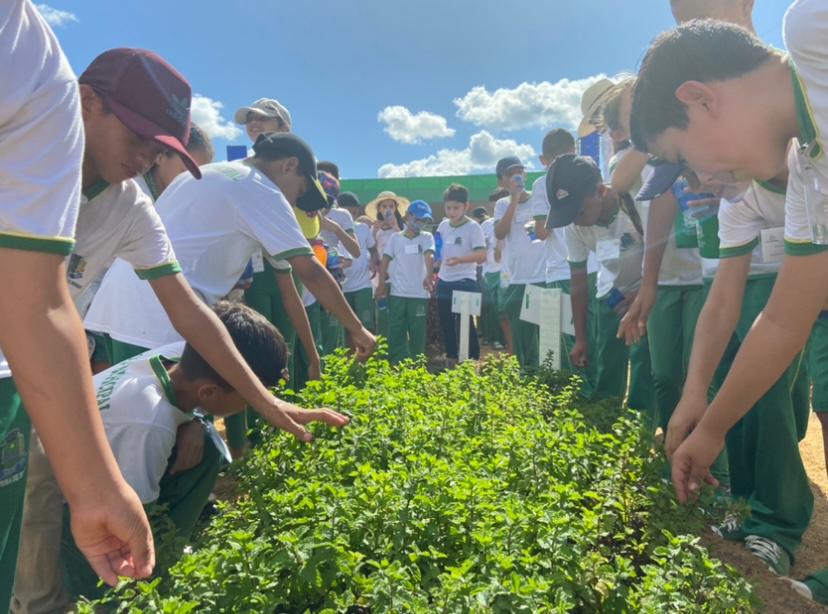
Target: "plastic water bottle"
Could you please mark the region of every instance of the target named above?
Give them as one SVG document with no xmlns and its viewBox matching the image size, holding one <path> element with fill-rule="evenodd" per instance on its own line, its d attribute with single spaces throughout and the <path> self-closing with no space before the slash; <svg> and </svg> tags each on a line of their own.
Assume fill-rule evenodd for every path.
<svg viewBox="0 0 828 614">
<path fill-rule="evenodd" d="M 625 300 L 625 295 L 619 290 L 614 286 L 610 291 L 608 295 L 604 299 L 606 303 L 611 309 L 615 309 L 621 302 Z"/>
<path fill-rule="evenodd" d="M 710 193 L 696 193 L 687 191 L 689 183 L 683 178 L 678 180 L 673 184 L 672 189 L 673 194 L 688 226 L 694 226 L 701 220 L 717 215 L 718 208 L 718 204 L 712 204 L 703 206 L 693 207 L 689 203 L 701 200 L 716 198 L 714 194 Z"/>
</svg>

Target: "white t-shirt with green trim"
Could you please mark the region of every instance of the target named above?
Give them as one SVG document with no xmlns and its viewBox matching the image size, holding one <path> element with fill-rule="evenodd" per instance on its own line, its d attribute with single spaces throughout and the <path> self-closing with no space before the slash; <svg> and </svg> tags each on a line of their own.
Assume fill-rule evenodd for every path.
<svg viewBox="0 0 828 614">
<path fill-rule="evenodd" d="M 411 239 L 402 232 L 396 233 L 389 238 L 385 247 L 384 258 L 390 259 L 394 267 L 389 267 L 390 293 L 394 297 L 428 299 L 430 295 L 423 286 L 426 274 L 425 254 L 429 252 L 434 253 L 435 249 L 434 236 L 430 233 L 423 231 Z"/>
<path fill-rule="evenodd" d="M 543 282 L 550 283 L 570 279 L 570 271 L 567 260 L 567 252 L 564 229 L 557 228 L 552 230 L 546 240 L 542 241 L 545 247 L 544 261 L 545 267 Z M 534 220 L 540 219 L 544 224 L 550 210 L 546 188 L 546 176 L 542 175 L 533 184 L 530 202 L 532 206 Z"/>
<path fill-rule="evenodd" d="M 465 263 L 452 266 L 445 265 L 449 258 L 466 256 L 477 250 L 486 250 L 486 245 L 482 230 L 479 224 L 465 216 L 459 225 L 453 225 L 447 217 L 440 222 L 437 230 L 442 238 L 441 263 L 438 278 L 447 282 L 453 282 L 467 279 L 476 280 L 477 263 Z"/>
<path fill-rule="evenodd" d="M 774 256 L 773 243 L 780 244 L 777 240 L 785 227 L 785 195 L 783 191 L 764 183 L 754 182 L 741 202 L 733 203 L 723 200 L 718 211 L 720 248 L 720 258 L 724 259 L 752 253 L 749 276 L 772 275 L 777 273 L 781 265 L 781 256 Z"/>
<path fill-rule="evenodd" d="M 503 241 L 501 272 L 506 271 L 509 285 L 542 284 L 546 282 L 546 253 L 547 247 L 545 242 L 531 238 L 530 233 L 534 237 L 534 229 L 536 206 L 530 195 L 527 201 L 516 206 L 510 229 Z M 497 222 L 503 218 L 510 205 L 510 196 L 496 202 L 493 217 Z"/>
<path fill-rule="evenodd" d="M 76 247 L 67 265 L 67 281 L 79 314 L 84 315 L 89 308 L 105 274 L 117 257 L 125 260 L 140 278 L 148 280 L 180 272 L 181 270 L 163 224 L 151 200 L 132 179 L 115 185 L 97 184 L 85 190 L 82 197 L 76 232 Z"/>
<path fill-rule="evenodd" d="M 350 213 L 346 210 L 341 208 L 336 207 L 327 212 L 327 217 L 338 224 L 347 233 L 354 236 L 355 223 Z M 339 255 L 348 258 L 352 257 L 340 242 L 336 234 L 331 231 L 322 230 L 319 235 L 327 245 L 337 248 Z"/>
<path fill-rule="evenodd" d="M 565 228 L 565 234 L 569 257 L 570 265 L 586 267 L 590 253 L 595 253 L 599 263 L 596 297 L 600 299 L 606 297 L 614 286 L 625 295 L 638 290 L 641 282 L 644 247 L 643 237 L 638 233 L 629 217 L 620 210 L 608 226 L 597 225 L 589 227 L 578 226 L 573 224 Z M 642 209 L 637 205 L 640 214 Z"/>
<path fill-rule="evenodd" d="M 490 218 L 481 223 L 481 228 L 486 245 L 487 257 L 486 261 L 483 265 L 483 274 L 496 273 L 500 273 L 501 269 L 501 264 L 495 259 L 495 252 L 498 240 L 494 233 L 494 228 L 495 222 L 494 218 Z"/>
<path fill-rule="evenodd" d="M 345 277 L 342 287 L 343 292 L 348 293 L 353 292 L 372 287 L 370 267 L 370 249 L 376 246 L 371 227 L 363 223 L 357 222 L 354 225 L 354 231 L 355 237 L 359 243 L 361 252 L 359 258 L 348 258 L 345 248 L 340 244 L 340 249 L 351 262 L 351 266 L 345 269 Z"/>
<path fill-rule="evenodd" d="M 0 247 L 67 255 L 72 251 L 81 189 L 81 169 L 84 147 L 84 133 L 76 78 L 54 34 L 29 0 L 6 0 L 0 4 L 0 132 Z M 4 355 L 0 352 L 0 378 L 11 377 L 11 372 Z"/>
<path fill-rule="evenodd" d="M 207 304 L 212 305 L 233 289 L 255 251 L 262 249 L 274 260 L 286 260 L 299 255 L 312 255 L 312 251 L 297 222 L 289 203 L 276 185 L 256 169 L 238 161 L 212 164 L 202 167 L 203 179 L 197 180 L 188 174 L 182 174 L 169 185 L 156 203 L 156 207 L 174 247 L 184 275 L 191 286 Z M 96 320 L 87 322 L 91 330 L 110 334 L 115 340 L 150 348 L 181 340 L 149 285 L 132 275 L 121 274 L 99 292 L 94 306 L 98 309 Z"/>
<path fill-rule="evenodd" d="M 784 38 L 793 66 L 792 75 L 800 134 L 797 145 L 808 146 L 808 153 L 799 156 L 796 145 L 789 152 L 789 176 L 786 197 L 785 230 L 785 253 L 791 255 L 807 255 L 826 250 L 828 246 L 814 244 L 811 226 L 806 205 L 806 185 L 816 185 L 812 195 L 823 203 L 828 200 L 828 154 L 824 137 L 828 130 L 828 49 L 825 44 L 828 33 L 828 4 L 819 0 L 797 0 L 787 11 L 784 22 Z M 807 171 L 804 159 L 813 168 L 812 172 Z"/>
<path fill-rule="evenodd" d="M 178 427 L 192 419 L 192 414 L 185 413 L 176 406 L 176 401 L 162 357 L 180 357 L 185 343 L 177 343 L 156 349 L 152 356 L 142 355 L 116 365 L 94 376 L 93 381 L 106 435 L 122 474 L 144 504 L 154 502 L 160 494 L 160 484 L 176 441 Z"/>
<path fill-rule="evenodd" d="M 689 286 L 702 284 L 702 264 L 698 248 L 679 248 L 676 243 L 676 239 L 674 230 L 669 233 L 659 273 L 658 286 Z M 654 171 L 653 167 L 646 164 L 637 183 L 630 189 L 629 193 L 634 199 L 642 186 Z M 653 202 L 644 201 L 637 204 L 641 214 L 643 227 L 646 234 L 649 212 Z M 613 155 L 609 167 L 611 174 L 621 159 L 631 152 L 633 148 L 627 148 Z M 681 211 L 676 214 L 681 215 Z"/>
</svg>

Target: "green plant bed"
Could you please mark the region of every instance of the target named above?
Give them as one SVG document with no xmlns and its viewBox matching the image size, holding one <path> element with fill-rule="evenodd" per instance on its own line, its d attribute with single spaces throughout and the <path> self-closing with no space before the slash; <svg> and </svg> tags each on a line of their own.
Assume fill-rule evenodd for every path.
<svg viewBox="0 0 828 614">
<path fill-rule="evenodd" d="M 341 356 L 328 361 L 325 379 L 311 383 L 297 400 L 308 406 L 326 406 L 351 414 L 353 422 L 340 432 L 318 427 L 314 445 L 304 446 L 283 435 L 273 436 L 238 469 L 241 499 L 227 504 L 163 581 L 124 584 L 110 596 L 109 605 L 130 612 L 657 612 L 748 612 L 753 606 L 750 586 L 731 568 L 710 557 L 693 534 L 703 526 L 698 506 L 678 507 L 666 482 L 663 463 L 653 452 L 634 415 L 619 416 L 608 434 L 588 424 L 570 387 L 554 394 L 533 379 L 522 378 L 515 360 L 489 359 L 478 374 L 471 363 L 434 376 L 419 362 L 393 368 L 378 359 L 356 367 Z"/>
</svg>

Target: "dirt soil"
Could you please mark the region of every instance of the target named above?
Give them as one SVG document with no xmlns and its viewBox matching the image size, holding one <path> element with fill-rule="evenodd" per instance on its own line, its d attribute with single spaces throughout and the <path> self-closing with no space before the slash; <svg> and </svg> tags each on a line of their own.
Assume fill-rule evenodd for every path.
<svg viewBox="0 0 828 614">
<path fill-rule="evenodd" d="M 813 571 L 828 567 L 828 477 L 825 465 L 821 424 L 812 412 L 806 437 L 800 445 L 801 454 L 809 476 L 815 501 L 811 525 L 806 533 L 791 572 L 791 578 L 801 579 Z M 715 556 L 739 569 L 755 586 L 765 612 L 773 614 L 828 612 L 828 608 L 817 605 L 802 598 L 767 570 L 767 568 L 745 550 L 741 544 L 721 540 L 711 533 L 706 533 L 703 537 L 704 542 Z"/>
</svg>

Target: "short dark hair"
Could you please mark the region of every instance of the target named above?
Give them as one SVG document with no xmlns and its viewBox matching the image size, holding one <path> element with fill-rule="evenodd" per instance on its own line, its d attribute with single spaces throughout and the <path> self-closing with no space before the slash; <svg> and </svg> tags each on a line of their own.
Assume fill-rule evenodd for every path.
<svg viewBox="0 0 828 614">
<path fill-rule="evenodd" d="M 632 141 L 639 150 L 646 151 L 653 140 L 669 128 L 686 129 L 689 120 L 686 106 L 676 98 L 675 91 L 686 81 L 710 82 L 734 79 L 753 71 L 775 54 L 774 50 L 748 31 L 739 27 L 719 20 L 693 20 L 657 37 L 651 45 L 642 62 L 633 94 L 631 125 Z"/>
<path fill-rule="evenodd" d="M 469 192 L 467 188 L 457 183 L 450 185 L 443 193 L 443 202 L 454 201 L 464 203 L 469 203 Z"/>
<path fill-rule="evenodd" d="M 340 177 L 338 165 L 330 161 L 318 161 L 317 164 L 317 170 L 327 172 L 332 175 L 337 179 L 341 178 Z"/>
<path fill-rule="evenodd" d="M 557 128 L 546 133 L 542 143 L 542 154 L 546 160 L 550 162 L 560 155 L 574 152 L 575 148 L 575 140 L 572 134 L 565 129 Z"/>
<path fill-rule="evenodd" d="M 494 203 L 506 197 L 510 194 L 508 190 L 504 189 L 499 189 L 501 190 L 496 190 L 490 194 L 488 198 L 488 202 Z"/>
<path fill-rule="evenodd" d="M 215 152 L 211 138 L 202 128 L 192 121 L 189 139 L 186 145 L 186 149 L 191 154 L 202 151 L 207 154 L 210 159 L 214 158 Z M 172 157 L 179 154 L 172 149 L 168 149 L 164 152 L 167 157 Z"/>
<path fill-rule="evenodd" d="M 254 373 L 265 387 L 272 388 L 283 378 L 288 356 L 287 348 L 283 337 L 279 330 L 262 315 L 243 304 L 229 301 L 220 301 L 213 306 L 213 310 L 226 328 L 235 346 Z M 183 374 L 189 380 L 206 379 L 229 391 L 233 389 L 204 359 L 188 342 L 181 356 L 180 367 Z"/>
<path fill-rule="evenodd" d="M 488 217 L 488 213 L 485 207 L 476 207 L 472 212 L 471 217 L 476 220 L 484 219 Z"/>
</svg>

